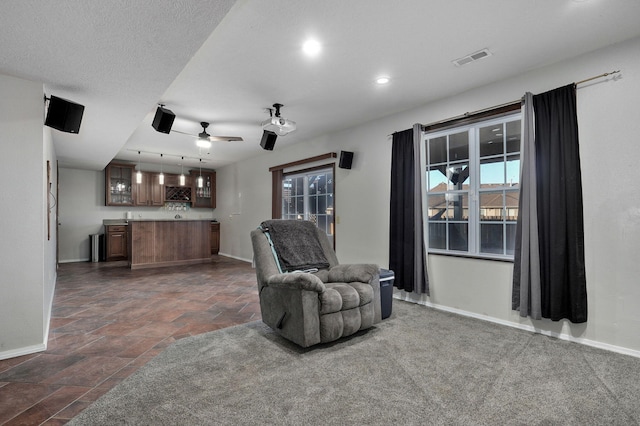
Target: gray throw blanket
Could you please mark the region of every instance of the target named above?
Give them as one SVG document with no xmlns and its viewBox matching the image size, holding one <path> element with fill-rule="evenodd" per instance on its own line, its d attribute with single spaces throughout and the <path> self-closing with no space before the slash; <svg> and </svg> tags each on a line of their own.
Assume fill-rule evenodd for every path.
<svg viewBox="0 0 640 426">
<path fill-rule="evenodd" d="M 268 232 L 274 247 L 282 272 L 288 272 L 299 270 L 306 270 L 315 268 L 320 269 L 328 269 L 329 265 L 319 240 L 315 224 L 308 221 L 288 220 L 268 220 L 261 223 L 260 227 L 263 231 Z"/>
</svg>

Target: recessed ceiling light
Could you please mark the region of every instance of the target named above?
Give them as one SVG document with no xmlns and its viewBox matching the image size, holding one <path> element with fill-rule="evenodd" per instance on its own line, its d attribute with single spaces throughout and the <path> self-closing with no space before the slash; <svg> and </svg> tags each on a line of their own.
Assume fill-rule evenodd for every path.
<svg viewBox="0 0 640 426">
<path fill-rule="evenodd" d="M 308 56 L 316 56 L 320 53 L 322 46 L 317 40 L 311 39 L 309 40 L 308 40 L 304 43 L 302 48 L 304 53 Z"/>
<path fill-rule="evenodd" d="M 386 76 L 381 76 L 377 78 L 376 78 L 375 82 L 380 85 L 388 84 L 390 82 L 390 78 Z"/>
</svg>

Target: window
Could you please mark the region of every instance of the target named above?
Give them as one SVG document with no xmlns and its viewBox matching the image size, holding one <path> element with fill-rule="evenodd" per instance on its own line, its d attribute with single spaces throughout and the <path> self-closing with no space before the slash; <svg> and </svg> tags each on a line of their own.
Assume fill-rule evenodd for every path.
<svg viewBox="0 0 640 426">
<path fill-rule="evenodd" d="M 426 168 L 426 197 L 429 252 L 451 253 L 511 259 L 514 253 L 515 233 L 518 211 L 521 127 L 521 114 L 517 113 L 445 130 L 426 133 L 424 137 Z"/>
<path fill-rule="evenodd" d="M 291 173 L 283 175 L 282 189 L 281 219 L 287 219 L 308 220 L 313 222 L 333 240 L 334 230 L 334 198 L 333 167 L 326 167 Z"/>
</svg>

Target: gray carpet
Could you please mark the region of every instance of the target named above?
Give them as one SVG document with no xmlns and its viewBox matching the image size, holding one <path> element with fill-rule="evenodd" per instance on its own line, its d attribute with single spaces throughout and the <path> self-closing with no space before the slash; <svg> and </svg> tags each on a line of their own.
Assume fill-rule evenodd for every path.
<svg viewBox="0 0 640 426">
<path fill-rule="evenodd" d="M 69 425 L 262 425 L 266 424 L 307 425 L 378 424 L 441 425 L 637 425 L 640 421 L 640 359 L 609 352 L 394 300 L 393 315 L 371 329 L 335 343 L 304 350 L 281 339 L 259 321 L 180 340 L 74 418 Z"/>
</svg>

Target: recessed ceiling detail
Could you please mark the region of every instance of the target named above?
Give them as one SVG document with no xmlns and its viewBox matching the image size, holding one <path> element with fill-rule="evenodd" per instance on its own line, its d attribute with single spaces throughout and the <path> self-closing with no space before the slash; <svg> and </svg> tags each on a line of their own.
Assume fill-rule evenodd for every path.
<svg viewBox="0 0 640 426">
<path fill-rule="evenodd" d="M 479 51 L 470 54 L 452 61 L 456 66 L 461 66 L 487 57 L 493 54 L 486 48 Z"/>
</svg>

